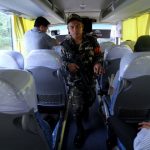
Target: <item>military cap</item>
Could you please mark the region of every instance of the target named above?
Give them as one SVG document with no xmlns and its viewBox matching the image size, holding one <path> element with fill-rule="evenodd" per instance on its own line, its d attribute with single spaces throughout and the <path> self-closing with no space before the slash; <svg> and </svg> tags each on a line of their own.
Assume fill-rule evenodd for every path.
<svg viewBox="0 0 150 150">
<path fill-rule="evenodd" d="M 67 19 L 67 24 L 71 21 L 78 20 L 76 21 L 82 22 L 82 19 L 79 15 L 75 14 L 71 14 Z"/>
</svg>

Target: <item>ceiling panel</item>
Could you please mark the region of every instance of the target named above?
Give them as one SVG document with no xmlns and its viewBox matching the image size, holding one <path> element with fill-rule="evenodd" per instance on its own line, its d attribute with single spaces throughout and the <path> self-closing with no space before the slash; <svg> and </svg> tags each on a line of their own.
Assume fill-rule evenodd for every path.
<svg viewBox="0 0 150 150">
<path fill-rule="evenodd" d="M 66 18 L 69 14 L 74 13 L 76 13 L 82 16 L 87 17 L 94 18 L 98 20 L 100 16 L 101 9 L 105 8 L 108 4 L 112 2 L 112 0 L 60 0 L 62 1 L 58 0 L 55 0 L 54 2 L 56 6 L 60 9 L 65 12 Z"/>
</svg>

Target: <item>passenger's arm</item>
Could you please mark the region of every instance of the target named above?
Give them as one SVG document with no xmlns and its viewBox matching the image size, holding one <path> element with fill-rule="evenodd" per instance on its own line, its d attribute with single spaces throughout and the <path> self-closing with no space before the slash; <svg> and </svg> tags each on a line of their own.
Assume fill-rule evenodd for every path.
<svg viewBox="0 0 150 150">
<path fill-rule="evenodd" d="M 45 35 L 43 39 L 43 43 L 44 41 L 46 45 L 47 45 L 51 50 L 53 46 L 55 46 L 59 45 L 59 43 L 56 39 L 49 37 L 51 36 Z"/>
<path fill-rule="evenodd" d="M 150 122 L 143 122 L 139 123 L 140 128 L 139 126 L 140 130 L 141 128 L 145 128 L 150 129 Z"/>
</svg>

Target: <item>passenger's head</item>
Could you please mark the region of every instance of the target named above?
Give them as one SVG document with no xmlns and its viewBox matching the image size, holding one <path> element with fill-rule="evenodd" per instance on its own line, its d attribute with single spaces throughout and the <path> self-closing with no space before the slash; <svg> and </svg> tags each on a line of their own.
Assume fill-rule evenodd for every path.
<svg viewBox="0 0 150 150">
<path fill-rule="evenodd" d="M 150 51 L 150 35 L 142 35 L 144 36 L 140 36 L 137 40 L 136 45 L 135 43 L 134 50 L 135 52 L 139 52 Z"/>
<path fill-rule="evenodd" d="M 75 39 L 82 36 L 83 32 L 83 26 L 82 19 L 79 15 L 75 14 L 71 14 L 68 18 L 67 21 L 68 29 L 69 33 L 72 37 L 73 38 Z"/>
<path fill-rule="evenodd" d="M 43 17 L 39 17 L 35 20 L 34 27 L 40 28 L 38 29 L 42 32 L 46 32 L 48 28 L 48 27 L 50 24 L 50 22 L 46 19 Z"/>
</svg>

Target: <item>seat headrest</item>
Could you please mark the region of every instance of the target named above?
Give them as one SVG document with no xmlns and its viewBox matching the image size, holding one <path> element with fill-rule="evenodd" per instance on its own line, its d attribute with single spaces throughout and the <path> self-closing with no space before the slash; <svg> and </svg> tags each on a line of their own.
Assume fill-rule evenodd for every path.
<svg viewBox="0 0 150 150">
<path fill-rule="evenodd" d="M 0 52 L 0 68 L 13 69 L 24 69 L 24 59 L 21 53 L 17 52 L 18 51 L 3 50 L 1 51 Z"/>
<path fill-rule="evenodd" d="M 110 41 L 109 41 L 105 42 L 100 43 L 101 51 L 104 52 L 106 52 L 104 51 L 110 49 L 114 46 L 116 45 L 112 42 Z"/>
<path fill-rule="evenodd" d="M 59 54 L 54 50 L 41 49 L 39 50 L 32 50 L 28 55 L 25 60 L 25 69 L 31 69 L 36 67 L 41 66 L 47 67 L 53 69 L 59 69 L 62 65 L 62 60 Z"/>
<path fill-rule="evenodd" d="M 24 59 L 22 54 L 16 51 L 8 51 L 10 52 L 6 52 L 13 57 L 17 63 L 19 68 L 20 69 L 24 69 Z"/>
<path fill-rule="evenodd" d="M 33 109 L 36 113 L 37 109 L 37 103 L 36 92 L 33 78 L 31 74 L 25 71 L 19 70 L 3 69 L 1 70 L 0 71 L 0 112 L 3 113 L 16 114 L 20 113 L 24 113 L 28 112 Z"/>
<path fill-rule="evenodd" d="M 132 51 L 130 47 L 124 46 L 122 46 L 118 45 L 120 46 L 115 46 L 110 49 L 109 48 L 106 52 L 105 50 L 104 59 L 105 60 L 112 60 L 122 58 L 125 54 L 130 53 L 132 53 Z"/>
<path fill-rule="evenodd" d="M 132 41 L 128 40 L 123 42 L 119 45 L 128 45 L 133 51 L 134 49 L 135 41 Z"/>
<path fill-rule="evenodd" d="M 119 79 L 124 78 L 128 78 L 126 79 L 133 78 L 134 78 L 145 75 L 150 75 L 150 68 L 149 70 L 150 62 L 150 52 L 135 52 L 124 56 L 121 60 L 120 64 Z"/>
</svg>

